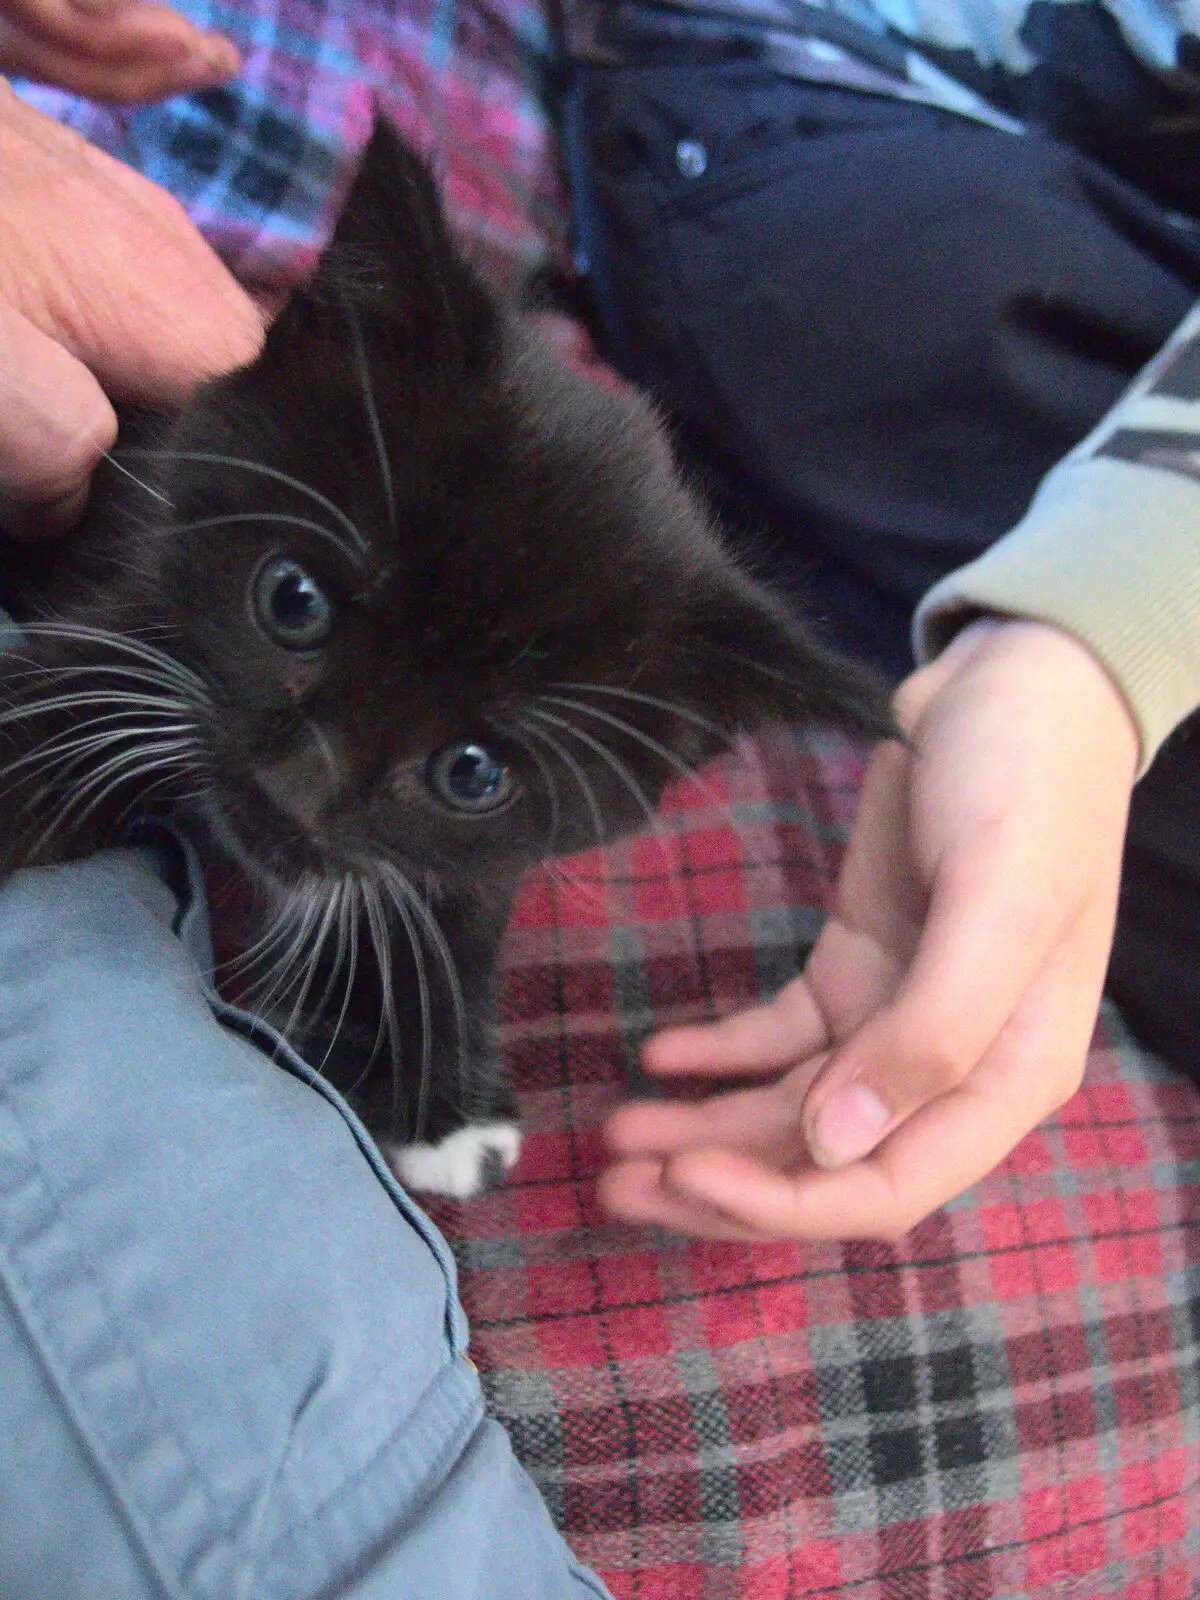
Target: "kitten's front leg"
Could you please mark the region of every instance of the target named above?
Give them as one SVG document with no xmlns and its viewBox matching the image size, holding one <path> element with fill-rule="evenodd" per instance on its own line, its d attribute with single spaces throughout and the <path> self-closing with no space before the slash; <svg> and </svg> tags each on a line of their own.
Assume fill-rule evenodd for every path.
<svg viewBox="0 0 1200 1600">
<path fill-rule="evenodd" d="M 428 1073 L 420 1072 L 414 1088 L 411 1071 L 404 1074 L 408 1089 L 409 1137 L 385 1142 L 385 1153 L 398 1176 L 411 1189 L 466 1199 L 502 1180 L 519 1155 L 521 1141 L 516 1104 L 503 1075 L 496 1033 L 496 963 L 516 887 L 489 883 L 485 890 L 457 889 L 440 895 L 431 910 L 442 936 L 435 957 L 427 967 L 433 1047 Z"/>
<path fill-rule="evenodd" d="M 301 1050 L 350 1100 L 403 1182 L 411 1189 L 468 1198 L 501 1179 L 518 1157 L 520 1142 L 516 1106 L 501 1072 L 495 1025 L 495 966 L 517 885 L 491 882 L 483 889 L 457 888 L 441 892 L 432 904 L 419 910 L 408 904 L 406 918 L 393 908 L 386 916 L 390 958 L 386 971 L 362 954 L 373 948 L 365 918 L 359 930 L 359 968 L 349 995 L 335 978 L 320 1016 L 308 1021 Z"/>
</svg>

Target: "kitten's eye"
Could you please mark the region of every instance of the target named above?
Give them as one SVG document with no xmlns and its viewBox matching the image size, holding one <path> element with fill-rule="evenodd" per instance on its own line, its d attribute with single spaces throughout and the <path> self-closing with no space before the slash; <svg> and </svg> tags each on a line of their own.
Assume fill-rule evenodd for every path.
<svg viewBox="0 0 1200 1600">
<path fill-rule="evenodd" d="M 324 643 L 333 628 L 334 607 L 316 580 L 297 562 L 289 557 L 283 556 L 270 559 L 259 571 L 253 584 L 253 601 L 255 614 L 262 628 L 275 643 L 292 650 L 311 650 Z"/>
<path fill-rule="evenodd" d="M 430 788 L 443 803 L 457 811 L 478 814 L 497 810 L 513 796 L 516 786 L 511 770 L 481 744 L 467 740 L 448 744 L 431 756 L 426 767 L 426 779 Z"/>
</svg>

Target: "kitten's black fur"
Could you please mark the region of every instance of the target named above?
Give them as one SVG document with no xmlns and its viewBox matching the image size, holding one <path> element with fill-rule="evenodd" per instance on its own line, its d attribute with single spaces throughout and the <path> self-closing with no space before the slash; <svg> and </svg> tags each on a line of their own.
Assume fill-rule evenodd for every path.
<svg viewBox="0 0 1200 1600">
<path fill-rule="evenodd" d="M 0 663 L 1 868 L 58 860 L 109 842 L 128 821 L 162 807 L 207 833 L 248 870 L 280 935 L 259 953 L 259 975 L 292 947 L 293 968 L 257 997 L 352 1099 L 414 1185 L 469 1192 L 516 1152 L 512 1107 L 494 1062 L 492 970 L 517 883 L 531 864 L 638 829 L 668 781 L 769 719 L 825 718 L 878 734 L 887 724 L 870 678 L 831 653 L 732 560 L 673 471 L 649 409 L 573 375 L 482 284 L 450 239 L 429 171 L 390 131 L 378 129 L 317 279 L 285 306 L 254 365 L 206 386 L 182 414 L 129 427 L 81 535 L 27 575 L 56 620 L 29 627 L 21 652 Z"/>
</svg>

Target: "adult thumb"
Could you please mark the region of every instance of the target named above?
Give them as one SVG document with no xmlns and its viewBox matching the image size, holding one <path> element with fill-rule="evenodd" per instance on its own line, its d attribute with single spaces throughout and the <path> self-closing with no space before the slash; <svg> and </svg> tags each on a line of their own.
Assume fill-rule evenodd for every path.
<svg viewBox="0 0 1200 1600">
<path fill-rule="evenodd" d="M 91 471 L 117 437 L 117 417 L 99 384 L 86 367 L 4 301 L 0 299 L 0 520 L 7 532 L 24 539 L 49 538 L 70 528 L 83 511 Z"/>
</svg>

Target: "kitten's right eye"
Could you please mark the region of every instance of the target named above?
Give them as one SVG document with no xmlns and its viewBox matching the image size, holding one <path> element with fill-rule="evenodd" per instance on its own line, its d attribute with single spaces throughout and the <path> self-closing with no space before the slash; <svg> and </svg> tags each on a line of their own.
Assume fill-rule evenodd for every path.
<svg viewBox="0 0 1200 1600">
<path fill-rule="evenodd" d="M 254 612 L 260 626 L 272 641 L 288 649 L 300 651 L 314 649 L 325 642 L 331 633 L 335 615 L 333 605 L 318 582 L 293 558 L 283 556 L 272 558 L 260 568 L 254 580 L 252 594 Z"/>
<path fill-rule="evenodd" d="M 451 809 L 460 813 L 481 815 L 501 809 L 517 791 L 512 771 L 486 747 L 471 739 L 446 745 L 432 755 L 426 765 L 426 779 L 433 792 Z"/>
</svg>

